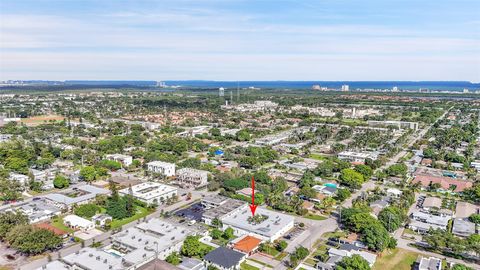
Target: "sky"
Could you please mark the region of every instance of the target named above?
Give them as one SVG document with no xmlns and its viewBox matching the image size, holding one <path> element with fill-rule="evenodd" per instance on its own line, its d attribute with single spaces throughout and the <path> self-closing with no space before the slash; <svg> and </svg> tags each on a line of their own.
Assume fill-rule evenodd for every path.
<svg viewBox="0 0 480 270">
<path fill-rule="evenodd" d="M 0 80 L 25 80 L 30 79 L 53 80 L 291 80 L 348 80 L 352 81 L 387 80 L 459 80 L 480 82 L 480 1 L 475 0 L 227 0 L 5 0 L 0 0 Z"/>
</svg>

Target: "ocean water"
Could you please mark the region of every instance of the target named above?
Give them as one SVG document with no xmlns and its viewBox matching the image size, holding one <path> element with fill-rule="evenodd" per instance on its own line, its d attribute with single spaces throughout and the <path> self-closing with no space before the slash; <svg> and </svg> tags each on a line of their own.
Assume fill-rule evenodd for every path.
<svg viewBox="0 0 480 270">
<path fill-rule="evenodd" d="M 265 88 L 294 89 L 311 89 L 313 85 L 320 85 L 321 87 L 334 88 L 340 89 L 342 85 L 346 84 L 349 85 L 350 90 L 361 89 L 391 89 L 396 86 L 401 90 L 416 90 L 423 89 L 434 90 L 463 91 L 463 89 L 468 89 L 471 91 L 475 91 L 480 90 L 480 83 L 473 83 L 465 81 L 239 81 L 238 86 L 242 88 L 248 87 Z M 163 81 L 168 85 L 178 85 L 188 87 L 192 87 L 217 88 L 221 87 L 228 88 L 236 88 L 237 86 L 237 81 L 204 81 L 200 80 L 174 81 L 166 80 L 168 81 Z"/>
</svg>

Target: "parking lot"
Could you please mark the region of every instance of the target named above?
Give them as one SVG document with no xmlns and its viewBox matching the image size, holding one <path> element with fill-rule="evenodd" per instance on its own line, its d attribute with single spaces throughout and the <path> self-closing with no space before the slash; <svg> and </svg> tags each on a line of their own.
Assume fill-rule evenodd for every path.
<svg viewBox="0 0 480 270">
<path fill-rule="evenodd" d="M 186 218 L 191 220 L 195 220 L 196 222 L 200 222 L 202 219 L 203 213 L 206 211 L 200 203 L 196 203 L 194 204 L 193 204 L 187 208 L 181 209 L 175 212 L 174 214 L 179 217 Z"/>
</svg>

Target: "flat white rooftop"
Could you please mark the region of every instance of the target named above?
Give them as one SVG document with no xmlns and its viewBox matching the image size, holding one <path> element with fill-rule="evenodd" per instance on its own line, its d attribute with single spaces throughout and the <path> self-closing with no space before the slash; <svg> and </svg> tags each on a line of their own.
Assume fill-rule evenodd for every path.
<svg viewBox="0 0 480 270">
<path fill-rule="evenodd" d="M 140 198 L 146 200 L 152 199 L 174 191 L 178 189 L 175 187 L 159 183 L 153 182 L 145 182 L 134 186 L 132 186 L 132 192 L 134 197 Z M 126 188 L 119 191 L 119 192 L 124 195 L 129 194 L 129 188 Z"/>
<path fill-rule="evenodd" d="M 256 215 L 261 215 L 266 216 L 265 220 L 258 224 L 255 224 L 248 221 L 248 218 L 252 216 L 250 209 L 248 205 L 244 205 L 236 210 L 224 216 L 221 220 L 224 225 L 229 225 L 249 232 L 268 237 L 272 237 L 273 236 L 286 227 L 294 222 L 294 217 L 284 214 L 269 210 L 265 208 L 258 207 L 256 211 Z"/>
</svg>

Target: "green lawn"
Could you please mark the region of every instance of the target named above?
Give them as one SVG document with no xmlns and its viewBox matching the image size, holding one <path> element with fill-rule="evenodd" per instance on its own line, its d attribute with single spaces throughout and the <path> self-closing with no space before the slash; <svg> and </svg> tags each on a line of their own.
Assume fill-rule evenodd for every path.
<svg viewBox="0 0 480 270">
<path fill-rule="evenodd" d="M 284 258 L 289 254 L 285 252 L 280 253 L 278 256 L 277 256 L 273 259 L 280 261 L 284 259 L 282 258 Z"/>
<path fill-rule="evenodd" d="M 274 257 L 275 257 L 281 253 L 274 247 L 272 246 L 267 247 L 269 248 L 265 248 L 264 252 L 263 250 L 262 252 L 270 255 Z"/>
<path fill-rule="evenodd" d="M 317 261 L 311 258 L 307 258 L 304 262 L 306 264 L 313 267 L 314 266 L 316 265 Z"/>
<path fill-rule="evenodd" d="M 73 233 L 74 231 L 74 230 L 70 228 L 63 223 L 63 217 L 59 216 L 51 220 L 51 225 L 57 228 L 65 231 L 69 233 Z"/>
<path fill-rule="evenodd" d="M 343 238 L 347 236 L 347 233 L 343 231 L 337 231 L 333 232 L 327 232 L 322 235 L 323 238 Z"/>
<path fill-rule="evenodd" d="M 309 155 L 309 158 L 318 160 L 322 160 L 321 161 L 326 159 L 326 157 L 322 155 L 318 154 L 315 154 L 313 153 Z"/>
<path fill-rule="evenodd" d="M 388 250 L 383 252 L 382 256 L 378 256 L 376 262 L 371 270 L 383 270 L 387 269 L 404 270 L 411 270 L 413 265 L 417 258 L 419 254 L 414 252 L 409 251 L 404 249 L 397 248 L 394 250 Z"/>
<path fill-rule="evenodd" d="M 304 217 L 312 220 L 323 220 L 327 219 L 327 217 L 319 215 L 309 213 L 304 216 Z"/>
<path fill-rule="evenodd" d="M 258 268 L 250 265 L 245 262 L 243 262 L 242 264 L 241 262 L 240 269 L 243 270 L 261 270 Z"/>
<path fill-rule="evenodd" d="M 137 206 L 137 212 L 134 216 L 119 220 L 118 219 L 114 219 L 111 224 L 111 228 L 114 229 L 118 228 L 126 224 L 131 222 L 142 218 L 146 216 L 152 212 L 148 210 L 149 209 L 143 207 Z"/>
</svg>

